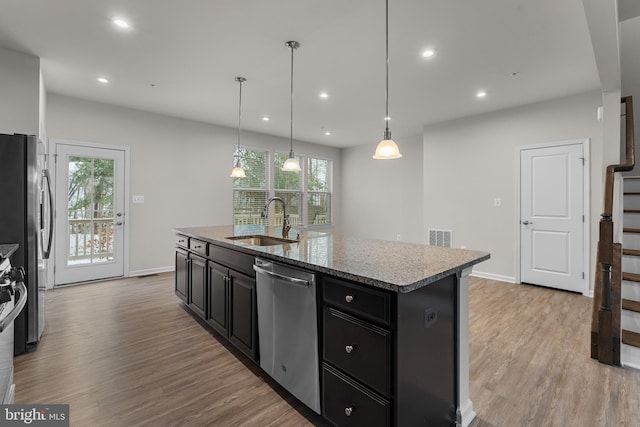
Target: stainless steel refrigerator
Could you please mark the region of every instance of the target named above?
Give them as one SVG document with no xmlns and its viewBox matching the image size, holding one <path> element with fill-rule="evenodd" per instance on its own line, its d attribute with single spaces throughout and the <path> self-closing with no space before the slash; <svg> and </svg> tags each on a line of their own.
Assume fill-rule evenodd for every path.
<svg viewBox="0 0 640 427">
<path fill-rule="evenodd" d="M 35 136 L 18 134 L 0 134 L 0 178 L 2 199 L 2 207 L 0 211 L 0 244 L 18 243 L 19 247 L 12 259 L 12 264 L 17 267 L 22 266 L 25 271 L 25 285 L 27 289 L 27 301 L 24 309 L 15 321 L 14 354 L 18 355 L 35 349 L 43 333 L 45 322 L 45 294 L 47 286 L 47 262 L 51 248 L 53 227 L 51 187 L 46 164 L 46 148 L 44 143 L 38 140 Z"/>
</svg>

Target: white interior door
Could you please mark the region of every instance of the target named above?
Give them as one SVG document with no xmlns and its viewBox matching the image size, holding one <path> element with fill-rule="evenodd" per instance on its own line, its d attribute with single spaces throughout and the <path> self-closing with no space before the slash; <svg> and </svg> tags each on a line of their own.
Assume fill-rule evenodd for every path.
<svg viewBox="0 0 640 427">
<path fill-rule="evenodd" d="M 56 232 L 54 284 L 59 285 L 124 276 L 125 169 L 125 150 L 89 147 L 57 143 L 55 147 L 56 161 L 55 197 L 56 213 Z"/>
<path fill-rule="evenodd" d="M 584 246 L 584 145 L 580 143 L 540 148 L 523 149 L 520 153 L 520 204 L 521 282 L 534 284 L 572 291 L 581 292 L 585 291 Z"/>
</svg>

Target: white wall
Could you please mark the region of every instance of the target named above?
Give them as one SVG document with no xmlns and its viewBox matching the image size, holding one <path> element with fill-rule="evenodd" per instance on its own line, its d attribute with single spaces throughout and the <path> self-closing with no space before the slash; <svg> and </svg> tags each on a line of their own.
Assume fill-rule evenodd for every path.
<svg viewBox="0 0 640 427">
<path fill-rule="evenodd" d="M 640 176 L 640 148 L 640 114 L 640 55 L 637 54 L 640 43 L 640 17 L 638 17 L 620 22 L 621 63 L 622 96 L 632 96 L 634 105 L 634 124 L 636 137 L 635 142 L 635 150 L 636 166 L 633 171 L 624 173 L 625 176 Z M 622 139 L 622 153 L 625 154 L 625 141 Z"/>
<path fill-rule="evenodd" d="M 50 139 L 66 139 L 130 147 L 131 160 L 130 171 L 130 195 L 145 195 L 145 204 L 131 204 L 127 217 L 130 228 L 130 272 L 136 274 L 172 266 L 174 262 L 174 235 L 171 228 L 232 224 L 232 180 L 229 176 L 232 166 L 234 146 L 237 142 L 237 128 L 228 128 L 68 97 L 49 93 L 47 99 L 47 132 Z M 334 186 L 333 205 L 335 222 L 339 224 L 341 176 L 339 149 L 294 141 L 295 153 L 316 155 L 334 160 Z M 267 148 L 283 152 L 289 152 L 289 139 L 242 131 L 242 145 Z"/>
<path fill-rule="evenodd" d="M 34 135 L 38 135 L 40 120 L 39 116 L 40 60 L 34 56 L 0 47 L 0 133 L 20 133 Z"/>
<path fill-rule="evenodd" d="M 387 240 L 395 240 L 400 234 L 400 240 L 410 242 L 423 243 L 422 208 L 422 169 L 422 136 L 418 135 L 412 138 L 400 139 L 394 138 L 398 144 L 403 157 L 395 160 L 374 160 L 372 156 L 379 141 L 372 141 L 366 145 L 342 150 L 342 227 L 347 233 Z"/>
<path fill-rule="evenodd" d="M 597 91 L 579 95 L 462 119 L 425 127 L 424 134 L 424 227 L 451 229 L 455 246 L 465 245 L 470 248 L 491 252 L 491 259 L 477 266 L 475 270 L 496 275 L 508 280 L 515 278 L 516 204 L 516 176 L 515 151 L 517 146 L 569 139 L 590 138 L 591 142 L 591 210 L 591 269 L 592 275 L 597 241 L 597 223 L 602 206 L 603 148 L 601 123 L 596 120 L 596 108 L 602 104 L 602 93 Z M 501 198 L 501 207 L 494 207 L 494 198 Z"/>
</svg>

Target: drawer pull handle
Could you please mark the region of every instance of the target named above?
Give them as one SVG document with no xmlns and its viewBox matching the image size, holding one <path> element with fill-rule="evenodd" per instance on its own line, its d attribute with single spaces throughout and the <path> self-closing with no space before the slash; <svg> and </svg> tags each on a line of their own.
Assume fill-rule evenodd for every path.
<svg viewBox="0 0 640 427">
<path fill-rule="evenodd" d="M 351 295 L 346 295 L 345 300 L 347 303 L 351 303 L 352 302 L 354 297 Z"/>
<path fill-rule="evenodd" d="M 194 248 L 196 249 L 201 248 L 201 245 L 195 245 Z"/>
<path fill-rule="evenodd" d="M 346 416 L 348 417 L 351 416 L 352 413 L 354 408 L 352 407 L 346 407 L 344 411 Z"/>
<path fill-rule="evenodd" d="M 355 346 L 349 345 L 348 344 L 345 348 L 346 353 L 350 354 L 355 348 Z"/>
</svg>

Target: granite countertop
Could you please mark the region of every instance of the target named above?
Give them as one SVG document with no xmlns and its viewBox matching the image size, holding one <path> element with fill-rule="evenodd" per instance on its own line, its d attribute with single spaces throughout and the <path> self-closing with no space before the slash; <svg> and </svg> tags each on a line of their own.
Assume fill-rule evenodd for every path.
<svg viewBox="0 0 640 427">
<path fill-rule="evenodd" d="M 181 228 L 173 229 L 176 233 L 200 239 L 210 243 L 249 254 L 329 274 L 397 292 L 405 293 L 417 289 L 488 259 L 490 254 L 485 252 L 462 249 L 436 247 L 411 243 L 378 240 L 353 236 L 334 230 L 316 231 L 291 229 L 289 236 L 294 239 L 300 233 L 300 240 L 294 243 L 271 246 L 257 246 L 225 238 L 231 236 L 260 234 L 281 237 L 281 228 L 250 225 L 237 226 L 216 226 Z"/>
<path fill-rule="evenodd" d="M 17 244 L 0 244 L 0 260 L 3 259 L 10 257 L 19 247 L 19 245 Z"/>
</svg>

